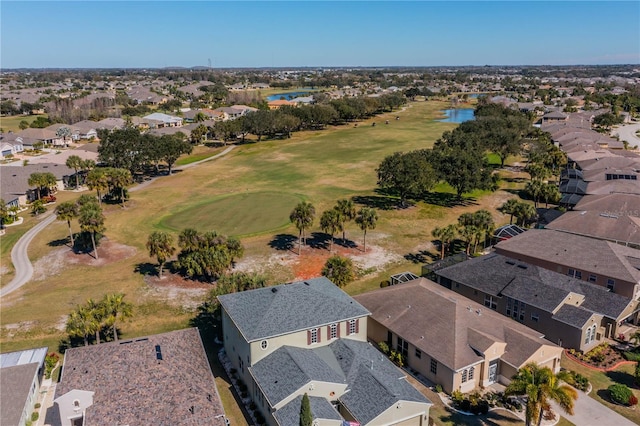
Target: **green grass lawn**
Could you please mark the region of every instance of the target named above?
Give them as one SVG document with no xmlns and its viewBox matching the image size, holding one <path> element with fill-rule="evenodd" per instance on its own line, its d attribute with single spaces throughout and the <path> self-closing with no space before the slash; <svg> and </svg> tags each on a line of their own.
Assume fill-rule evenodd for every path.
<svg viewBox="0 0 640 426">
<path fill-rule="evenodd" d="M 587 368 L 568 358 L 563 354 L 561 362 L 562 367 L 575 371 L 587 377 L 593 388 L 589 396 L 637 424 L 640 424 L 640 413 L 637 407 L 624 407 L 610 402 L 607 388 L 614 383 L 621 383 L 629 386 L 632 390 L 636 397 L 640 398 L 640 391 L 634 384 L 634 378 L 633 376 L 635 368 L 633 364 L 621 366 L 613 371 L 607 372 L 603 372 Z"/>
<path fill-rule="evenodd" d="M 289 224 L 288 216 L 295 205 L 303 199 L 293 194 L 271 192 L 260 192 L 256 193 L 243 193 L 226 196 L 215 197 L 211 200 L 200 201 L 196 204 L 167 217 L 160 222 L 160 226 L 178 232 L 186 228 L 192 228 L 214 230 L 227 236 L 242 236 L 253 235 L 276 230 Z"/>
<path fill-rule="evenodd" d="M 40 115 L 34 115 L 3 117 L 0 118 L 0 128 L 2 128 L 4 132 L 10 132 L 8 131 L 16 132 L 20 131 L 19 123 L 24 120 L 28 122 L 29 124 L 34 121 L 41 116 L 46 118 L 48 114 L 42 114 Z"/>
<path fill-rule="evenodd" d="M 175 302 L 175 297 L 149 287 L 140 271 L 157 262 L 149 257 L 145 244 L 151 231 L 167 226 L 165 220 L 174 213 L 172 228 L 179 229 L 188 224 L 195 225 L 201 231 L 215 230 L 230 234 L 259 232 L 286 224 L 292 205 L 302 197 L 313 203 L 316 209 L 316 220 L 310 232 L 319 231 L 318 219 L 324 210 L 333 207 L 338 199 L 356 197 L 357 206 L 370 205 L 377 207 L 380 217 L 376 230 L 368 234 L 382 249 L 400 255 L 401 261 L 391 264 L 384 270 L 361 278 L 345 288 L 350 294 L 373 289 L 393 271 L 419 270 L 419 264 L 403 258 L 422 250 L 430 243 L 432 227 L 455 222 L 461 213 L 494 207 L 510 194 L 500 191 L 489 196 L 480 191 L 465 205 L 430 204 L 422 201 L 407 209 L 396 209 L 397 202 L 376 193 L 376 167 L 384 157 L 394 152 L 431 147 L 443 131 L 453 129 L 455 124 L 433 121 L 447 102 L 429 102 L 412 103 L 405 111 L 391 113 L 388 117 L 401 116 L 384 126 L 384 116 L 362 122 L 310 132 L 295 133 L 292 138 L 240 145 L 225 156 L 155 181 L 150 186 L 133 193 L 125 209 L 115 205 L 105 205 L 107 241 L 130 247 L 135 251 L 130 257 L 96 266 L 79 263 L 56 269 L 56 261 L 44 280 L 33 281 L 3 300 L 0 336 L 3 351 L 32 347 L 45 343 L 50 346 L 64 336 L 64 318 L 74 307 L 90 298 L 100 299 L 107 292 L 124 292 L 128 300 L 136 306 L 134 319 L 122 325 L 123 334 L 130 337 L 161 332 L 186 326 L 196 308 Z M 53 251 L 67 250 L 59 242 L 67 239 L 67 224 L 57 221 L 39 234 L 30 246 L 29 255 L 32 260 L 41 259 Z M 279 252 L 270 246 L 275 233 L 297 236 L 296 228 L 290 224 L 278 230 L 242 238 L 246 257 L 265 259 Z M 268 274 L 271 282 L 282 282 L 291 278 L 291 268 L 277 264 Z M 190 211 L 199 218 L 192 220 L 185 212 L 197 204 L 211 202 L 207 207 L 216 211 Z M 353 222 L 347 225 L 348 237 L 360 243 L 361 233 Z M 246 194 L 277 194 L 277 197 L 260 195 L 261 203 L 242 196 Z M 28 324 L 17 331 L 5 325 Z M 496 222 L 505 221 L 505 217 L 496 212 Z M 257 223 L 240 226 L 244 218 Z M 73 222 L 74 232 L 78 232 L 78 223 Z M 372 128 L 374 119 L 379 125 Z M 271 211 L 278 205 L 279 212 Z"/>
<path fill-rule="evenodd" d="M 191 154 L 182 156 L 176 161 L 175 166 L 182 166 L 206 159 L 211 157 L 217 154 L 222 151 L 222 148 L 216 147 L 196 146 Z"/>
</svg>

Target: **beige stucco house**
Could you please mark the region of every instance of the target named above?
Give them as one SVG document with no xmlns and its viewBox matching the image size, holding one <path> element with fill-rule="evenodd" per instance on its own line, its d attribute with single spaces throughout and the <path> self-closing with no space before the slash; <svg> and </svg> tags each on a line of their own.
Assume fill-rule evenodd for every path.
<svg viewBox="0 0 640 426">
<path fill-rule="evenodd" d="M 352 421 L 362 425 L 427 425 L 431 402 L 405 380 L 405 373 L 394 365 L 367 341 L 367 318 L 370 312 L 325 277 L 309 280 L 220 296 L 224 344 L 227 356 L 248 388 L 251 397 L 269 425 L 289 426 L 299 424 L 300 404 L 305 392 L 309 396 L 315 424 L 340 426 L 343 421 Z"/>
<path fill-rule="evenodd" d="M 390 349 L 402 354 L 405 364 L 442 387 L 447 392 L 458 390 L 464 393 L 496 383 L 508 384 L 519 368 L 530 362 L 549 367 L 555 372 L 559 371 L 562 348 L 545 339 L 542 334 L 509 319 L 425 278 L 420 278 L 411 281 L 356 296 L 355 299 L 373 313 L 368 319 L 368 336 L 375 342 L 386 342 Z"/>
</svg>

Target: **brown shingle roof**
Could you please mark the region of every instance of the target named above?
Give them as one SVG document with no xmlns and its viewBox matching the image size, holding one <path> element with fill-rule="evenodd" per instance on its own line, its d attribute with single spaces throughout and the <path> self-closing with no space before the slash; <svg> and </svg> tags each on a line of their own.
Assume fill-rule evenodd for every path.
<svg viewBox="0 0 640 426">
<path fill-rule="evenodd" d="M 151 422 L 155 425 L 190 425 L 197 424 L 224 425 L 224 419 L 215 417 L 224 413 L 198 330 L 191 328 L 137 339 L 69 349 L 66 353 L 62 379 L 56 390 L 56 398 L 76 389 L 95 392 L 93 405 L 86 410 L 85 425 L 131 425 Z M 159 348 L 162 357 L 156 356 Z M 193 414 L 189 411 L 193 405 Z"/>
<path fill-rule="evenodd" d="M 542 260 L 581 270 L 595 272 L 609 277 L 631 282 L 640 282 L 640 272 L 632 264 L 629 258 L 640 258 L 640 250 L 627 247 L 607 241 L 565 233 L 548 229 L 532 229 L 522 234 L 496 244 L 495 249 L 498 254 L 518 259 L 519 255 Z"/>
<path fill-rule="evenodd" d="M 640 219 L 635 217 L 608 215 L 590 211 L 571 211 L 566 213 L 546 226 L 546 228 L 606 240 L 623 243 L 628 243 L 636 246 L 640 246 Z"/>
<path fill-rule="evenodd" d="M 538 349 L 543 344 L 556 346 L 543 338 L 542 334 L 529 328 L 437 284 L 424 278 L 355 296 L 356 300 L 372 312 L 372 318 L 419 349 L 435 358 L 450 369 L 457 370 L 477 362 L 483 359 L 471 348 L 472 343 L 476 350 L 484 350 L 496 342 L 507 342 L 506 352 L 511 352 L 511 361 L 519 367 L 518 360 L 524 361 L 533 354 L 518 350 L 518 345 L 529 349 L 529 343 L 525 342 L 521 336 L 539 341 Z"/>
</svg>

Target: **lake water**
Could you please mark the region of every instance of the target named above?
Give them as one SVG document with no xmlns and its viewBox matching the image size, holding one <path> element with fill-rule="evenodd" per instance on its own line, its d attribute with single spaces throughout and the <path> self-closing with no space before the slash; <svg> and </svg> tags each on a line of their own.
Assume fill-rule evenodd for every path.
<svg viewBox="0 0 640 426">
<path fill-rule="evenodd" d="M 467 121 L 474 120 L 474 108 L 460 108 L 458 109 L 447 109 L 442 111 L 446 114 L 446 119 L 436 120 L 441 122 L 460 123 Z"/>
<path fill-rule="evenodd" d="M 298 97 L 307 96 L 311 93 L 311 89 L 307 90 L 309 91 L 300 91 L 284 93 L 274 94 L 267 97 L 268 102 L 269 101 L 279 100 L 282 98 L 286 99 L 284 100 L 289 100 Z"/>
</svg>

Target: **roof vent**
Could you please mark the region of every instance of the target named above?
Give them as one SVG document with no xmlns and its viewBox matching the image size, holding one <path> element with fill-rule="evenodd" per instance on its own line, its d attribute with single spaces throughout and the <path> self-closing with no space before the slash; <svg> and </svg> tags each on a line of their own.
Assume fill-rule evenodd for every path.
<svg viewBox="0 0 640 426">
<path fill-rule="evenodd" d="M 163 360 L 162 352 L 161 351 L 161 347 L 160 345 L 156 345 L 155 347 L 156 355 L 156 359 L 159 361 Z"/>
<path fill-rule="evenodd" d="M 306 281 L 304 281 L 304 285 L 309 286 L 311 285 Z"/>
<path fill-rule="evenodd" d="M 479 309 L 476 311 L 477 315 L 481 315 L 481 309 Z"/>
<path fill-rule="evenodd" d="M 277 293 L 278 289 L 275 287 L 274 287 L 271 289 L 272 293 Z"/>
<path fill-rule="evenodd" d="M 515 265 L 515 262 L 511 260 L 507 260 L 506 263 L 510 265 Z"/>
<path fill-rule="evenodd" d="M 520 264 L 516 266 L 519 268 L 522 269 L 528 269 L 528 266 L 521 264 Z"/>
</svg>

